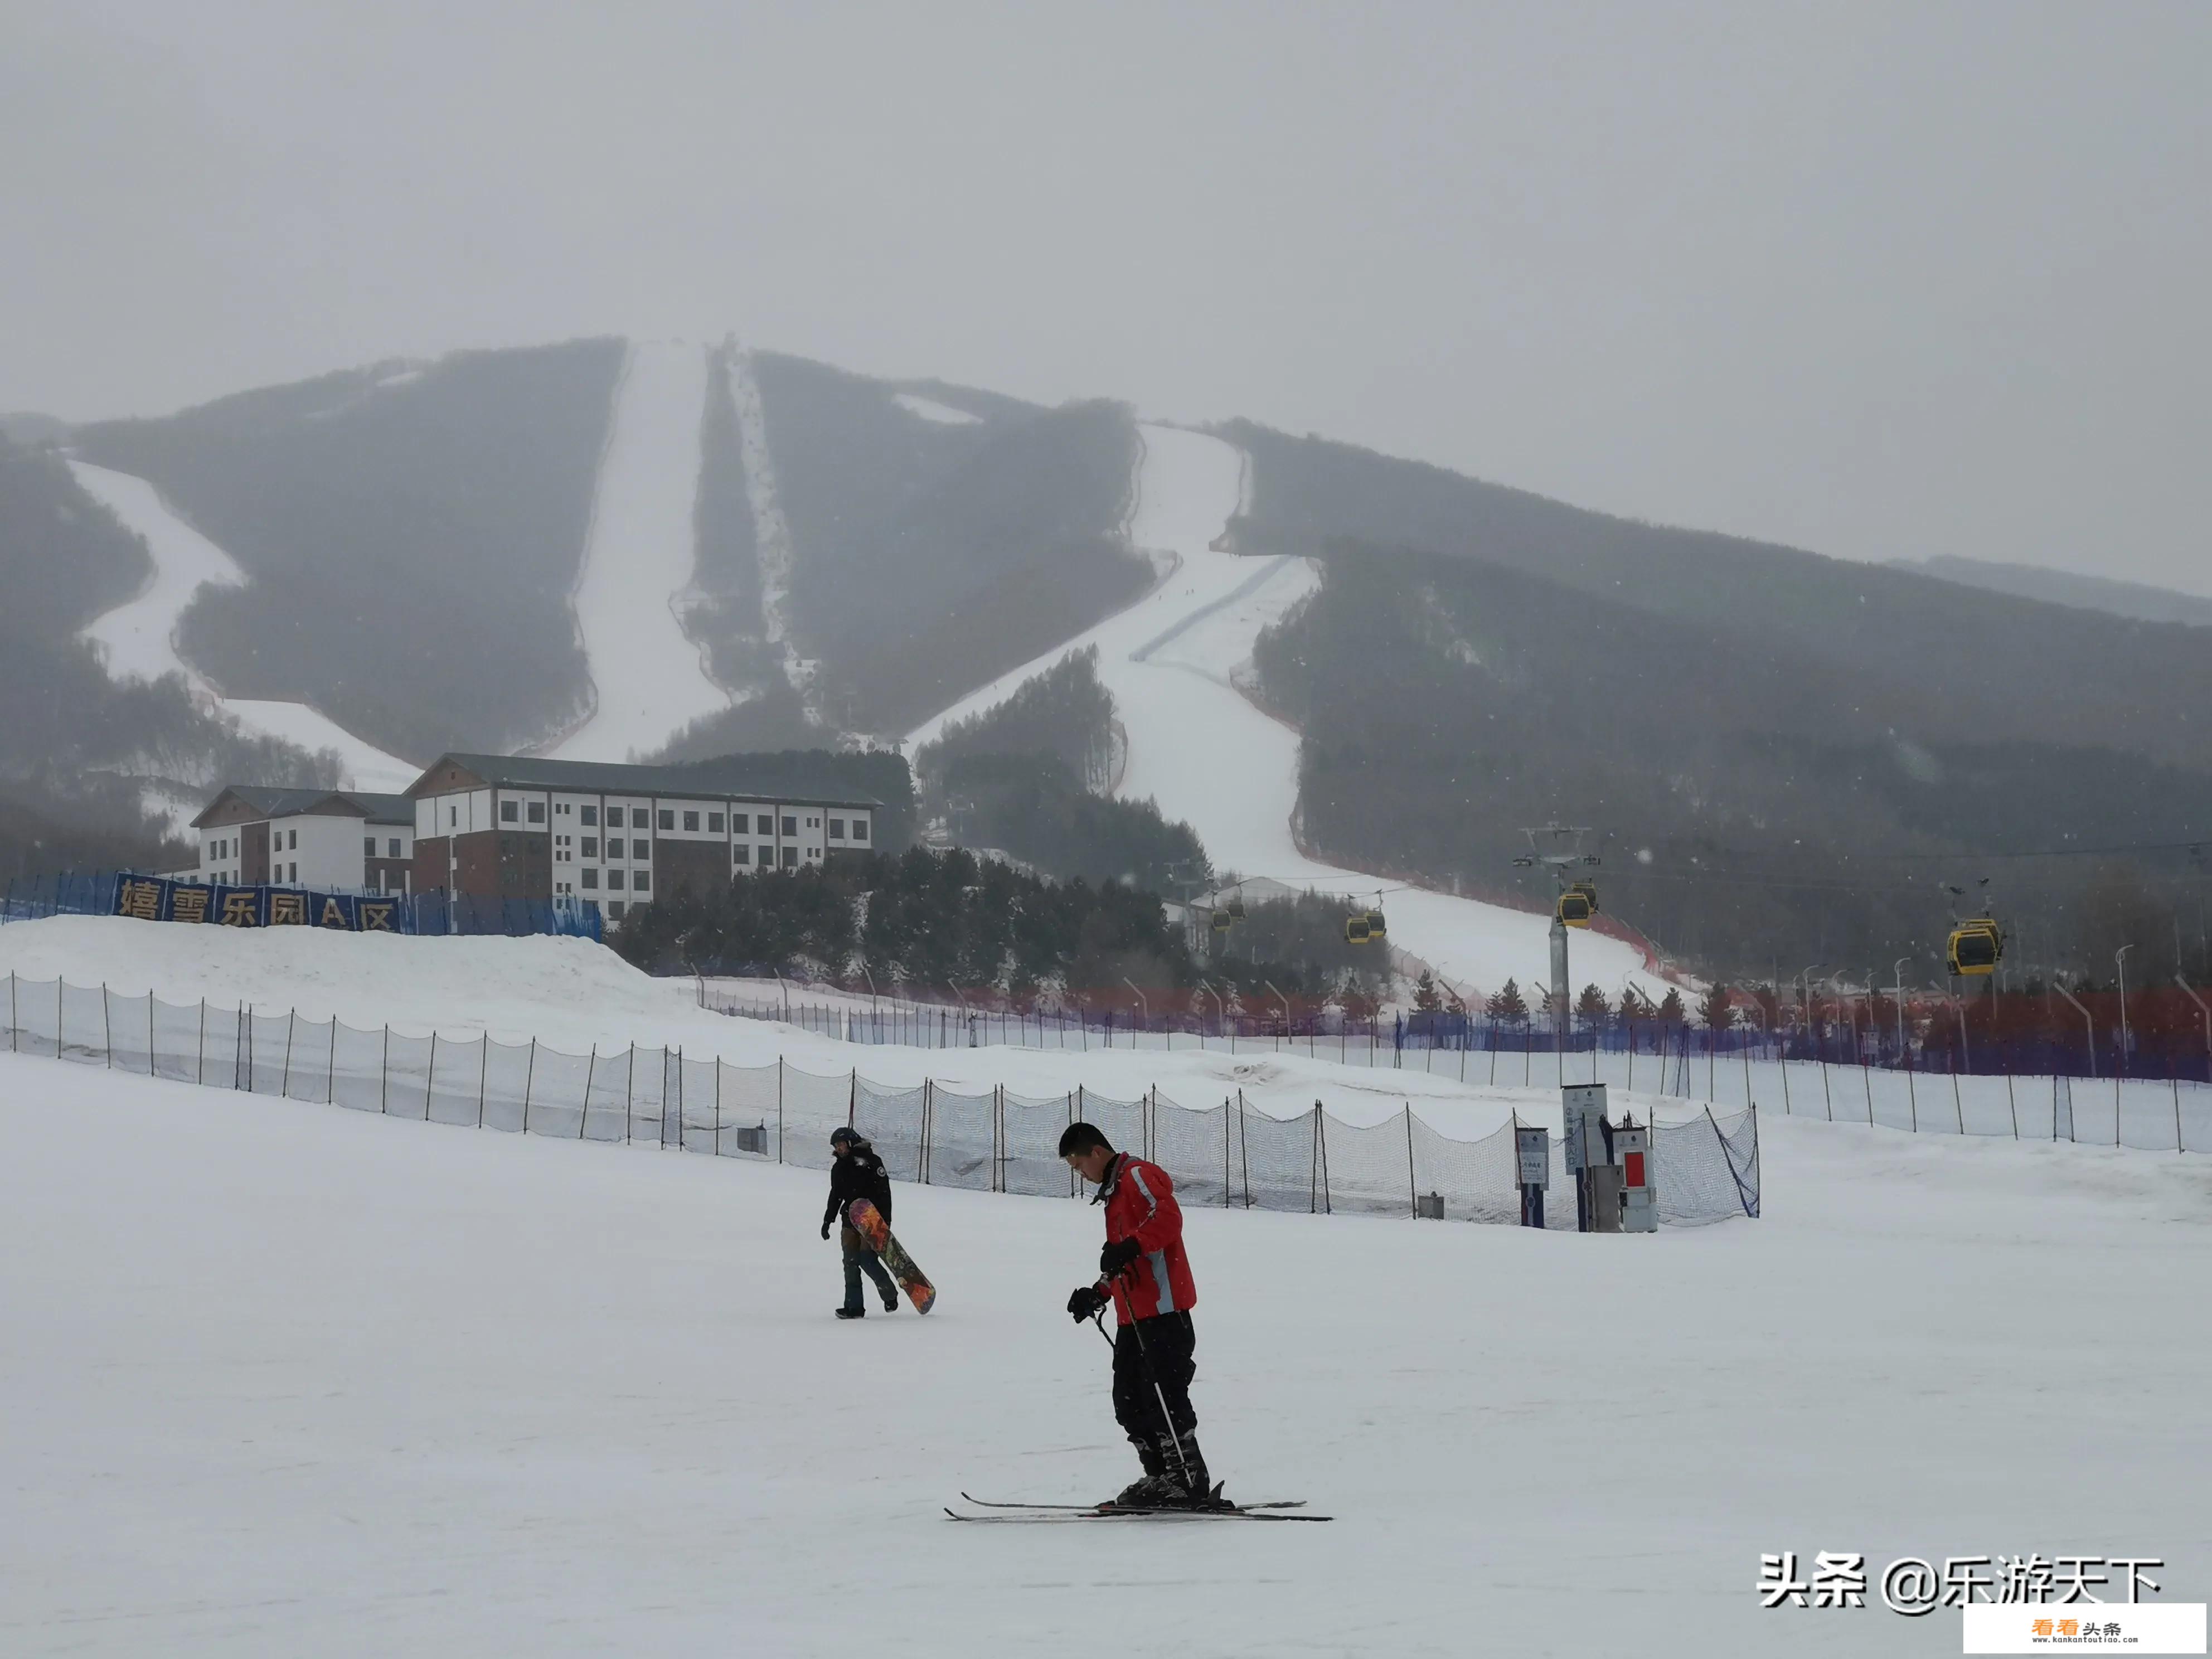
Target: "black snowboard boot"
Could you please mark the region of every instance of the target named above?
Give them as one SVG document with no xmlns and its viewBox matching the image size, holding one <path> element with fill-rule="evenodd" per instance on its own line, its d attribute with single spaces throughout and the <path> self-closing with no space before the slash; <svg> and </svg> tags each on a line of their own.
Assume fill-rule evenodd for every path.
<svg viewBox="0 0 2212 1659">
<path fill-rule="evenodd" d="M 865 1309 L 848 1309 L 842 1306 L 836 1310 L 836 1317 L 841 1320 L 856 1320 L 865 1317 Z"/>
<path fill-rule="evenodd" d="M 896 1312 L 899 1304 L 897 1294 L 895 1291 L 886 1291 L 882 1293 L 882 1301 L 883 1311 L 887 1314 Z"/>
</svg>

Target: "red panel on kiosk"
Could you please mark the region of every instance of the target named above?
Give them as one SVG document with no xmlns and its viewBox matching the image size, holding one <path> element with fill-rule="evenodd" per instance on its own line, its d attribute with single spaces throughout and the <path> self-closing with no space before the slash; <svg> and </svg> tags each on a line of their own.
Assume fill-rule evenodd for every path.
<svg viewBox="0 0 2212 1659">
<path fill-rule="evenodd" d="M 1630 1188 L 1639 1188 L 1644 1186 L 1644 1153 L 1641 1152 L 1627 1152 L 1624 1157 L 1624 1187 Z"/>
</svg>

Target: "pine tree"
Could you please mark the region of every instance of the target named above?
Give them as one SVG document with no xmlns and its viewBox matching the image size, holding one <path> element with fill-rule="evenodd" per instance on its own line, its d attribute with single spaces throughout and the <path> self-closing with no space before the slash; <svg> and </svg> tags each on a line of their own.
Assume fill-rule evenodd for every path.
<svg viewBox="0 0 2212 1659">
<path fill-rule="evenodd" d="M 1413 1006 L 1418 1012 L 1432 1012 L 1440 1011 L 1443 1005 L 1432 974 L 1428 969 L 1424 969 L 1416 981 L 1413 996 Z"/>
<path fill-rule="evenodd" d="M 1594 982 L 1586 985 L 1581 993 L 1575 1006 L 1575 1013 L 1583 1019 L 1594 1023 L 1603 1021 L 1612 1012 L 1611 1005 L 1600 988 Z"/>
<path fill-rule="evenodd" d="M 1677 988 L 1670 986 L 1656 1009 L 1656 1018 L 1664 1024 L 1680 1025 L 1686 1022 L 1686 1011 L 1683 1000 Z"/>
<path fill-rule="evenodd" d="M 1528 1013 L 1528 1008 L 1516 981 L 1509 977 L 1503 988 L 1488 1000 L 1486 1011 L 1492 1018 L 1510 1021 L 1524 1021 Z"/>
<path fill-rule="evenodd" d="M 1716 982 L 1701 1000 L 1698 1011 L 1701 1022 L 1709 1031 L 1725 1029 L 1733 1024 L 1734 994 L 1725 983 Z"/>
</svg>

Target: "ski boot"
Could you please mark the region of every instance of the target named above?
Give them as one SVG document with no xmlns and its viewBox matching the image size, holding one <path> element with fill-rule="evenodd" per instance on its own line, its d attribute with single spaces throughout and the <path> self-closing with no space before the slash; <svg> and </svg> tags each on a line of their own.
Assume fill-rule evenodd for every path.
<svg viewBox="0 0 2212 1659">
<path fill-rule="evenodd" d="M 865 1317 L 865 1309 L 848 1309 L 842 1306 L 835 1310 L 835 1316 L 840 1320 L 856 1320 Z"/>
</svg>

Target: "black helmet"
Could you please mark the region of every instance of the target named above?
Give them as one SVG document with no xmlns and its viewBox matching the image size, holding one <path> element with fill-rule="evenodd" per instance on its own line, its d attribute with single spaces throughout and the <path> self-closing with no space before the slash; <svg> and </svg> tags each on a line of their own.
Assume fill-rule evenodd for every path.
<svg viewBox="0 0 2212 1659">
<path fill-rule="evenodd" d="M 834 1147 L 842 1145 L 858 1143 L 861 1139 L 857 1131 L 848 1126 L 838 1126 L 830 1135 L 830 1144 Z"/>
</svg>

